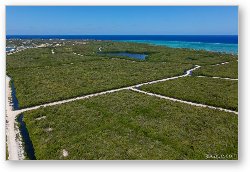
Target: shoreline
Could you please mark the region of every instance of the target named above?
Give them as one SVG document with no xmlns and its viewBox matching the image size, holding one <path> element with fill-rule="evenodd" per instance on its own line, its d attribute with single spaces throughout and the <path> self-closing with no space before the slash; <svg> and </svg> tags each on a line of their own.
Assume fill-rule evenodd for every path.
<svg viewBox="0 0 250 172">
<path fill-rule="evenodd" d="M 96 39 L 91 40 L 87 40 L 83 39 L 83 41 L 106 41 L 119 42 L 132 43 L 141 44 L 145 44 L 153 46 L 161 46 L 174 49 L 186 49 L 192 51 L 205 51 L 211 53 L 217 53 L 230 55 L 234 56 L 238 56 L 239 55 L 238 48 L 239 50 L 239 45 L 237 44 L 212 43 L 198 42 L 172 41 L 164 41 L 167 43 L 156 43 L 155 40 L 94 40 Z M 220 46 L 221 45 L 226 45 L 224 46 L 233 45 L 237 46 L 237 50 L 231 51 L 230 50 L 226 51 L 224 50 L 226 49 L 225 47 L 220 50 L 218 48 L 216 51 L 216 46 Z M 6 51 L 7 55 L 9 55 L 14 54 L 23 50 L 25 49 L 23 49 L 21 50 Z M 192 47 L 192 45 L 189 47 L 190 46 L 186 46 L 190 44 L 200 44 Z M 70 39 L 68 39 L 68 41 L 73 41 Z M 199 47 L 203 45 L 203 48 Z M 52 39 L 55 40 L 59 40 L 57 39 Z M 34 48 L 38 48 L 36 47 L 31 47 Z M 99 51 L 101 52 L 100 48 Z M 211 45 L 211 47 L 208 46 Z M 53 51 L 52 54 L 54 54 Z M 183 44 L 184 46 L 181 45 Z M 198 46 L 198 47 L 194 47 L 197 46 Z M 178 43 L 178 47 L 177 45 Z"/>
<path fill-rule="evenodd" d="M 153 46 L 161 46 L 170 48 L 181 49 L 186 49 L 196 51 L 205 51 L 215 53 L 229 54 L 230 55 L 238 56 L 239 52 L 238 51 L 238 44 L 220 43 L 214 43 L 198 42 L 180 41 L 176 41 L 158 40 L 113 40 L 111 41 L 123 42 L 132 43 L 147 44 Z M 228 51 L 216 49 L 213 48 L 216 48 L 218 46 L 224 46 L 237 46 L 237 51 Z M 191 45 L 190 47 L 187 45 Z"/>
</svg>

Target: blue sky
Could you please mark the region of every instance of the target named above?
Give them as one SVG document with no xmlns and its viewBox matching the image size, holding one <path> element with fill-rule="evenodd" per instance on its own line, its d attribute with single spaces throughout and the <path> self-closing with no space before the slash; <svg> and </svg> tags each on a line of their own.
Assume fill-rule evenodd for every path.
<svg viewBox="0 0 250 172">
<path fill-rule="evenodd" d="M 6 6 L 6 31 L 7 35 L 238 35 L 238 6 L 213 6 L 208 7 L 192 6 L 163 6 L 143 7 L 137 6 L 133 7 L 119 6 L 121 7 L 100 6 L 96 7 L 86 6 L 50 6 Z"/>
</svg>

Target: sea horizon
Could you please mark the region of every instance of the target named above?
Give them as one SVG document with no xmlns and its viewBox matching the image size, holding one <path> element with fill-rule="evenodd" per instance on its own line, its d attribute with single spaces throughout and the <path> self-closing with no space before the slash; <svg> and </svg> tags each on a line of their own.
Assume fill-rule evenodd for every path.
<svg viewBox="0 0 250 172">
<path fill-rule="evenodd" d="M 144 43 L 153 45 L 164 46 L 174 48 L 185 48 L 199 50 L 203 50 L 215 52 L 218 52 L 234 54 L 238 54 L 238 35 L 6 35 L 6 39 L 57 39 L 80 40 L 103 40 L 120 41 L 125 42 Z"/>
<path fill-rule="evenodd" d="M 131 40 L 131 37 L 132 38 L 136 40 L 144 38 L 144 39 L 157 40 L 163 40 L 170 39 L 174 40 L 179 39 L 187 39 L 184 41 L 190 42 L 191 38 L 195 41 L 193 42 L 199 42 L 196 40 L 200 40 L 200 42 L 205 41 L 203 42 L 220 43 L 228 43 L 237 44 L 238 42 L 238 35 L 184 35 L 153 35 L 155 34 L 149 35 L 139 35 L 135 34 L 131 35 L 113 34 L 115 35 L 103 34 L 104 35 L 98 34 L 89 35 L 71 34 L 43 34 L 39 35 L 35 34 L 10 34 L 6 35 L 7 40 L 8 39 L 18 38 L 23 39 L 33 39 L 39 38 L 48 39 L 59 39 L 63 38 L 72 39 L 94 39 L 107 40 L 112 39 L 112 40 L 116 39 L 117 40 L 124 39 Z M 210 37 L 210 39 L 206 38 Z"/>
</svg>

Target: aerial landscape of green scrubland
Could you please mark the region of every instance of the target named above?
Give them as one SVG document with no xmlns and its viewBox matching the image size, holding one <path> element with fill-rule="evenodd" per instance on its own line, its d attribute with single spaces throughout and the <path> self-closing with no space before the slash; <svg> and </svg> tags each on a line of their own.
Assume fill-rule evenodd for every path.
<svg viewBox="0 0 250 172">
<path fill-rule="evenodd" d="M 24 113 L 24 120 L 30 133 L 36 156 L 37 159 L 140 159 L 204 159 L 204 153 L 209 154 L 214 154 L 219 150 L 221 154 L 237 154 L 237 139 L 238 135 L 237 116 L 221 111 L 198 107 L 194 107 L 185 104 L 164 100 L 154 97 L 130 91 L 122 91 L 115 93 L 96 97 L 86 100 L 81 100 L 67 104 L 45 108 Z M 69 156 L 63 158 L 62 153 L 63 148 L 69 152 Z M 35 120 L 44 116 L 47 118 L 40 120 Z M 52 131 L 47 130 L 51 128 Z"/>
<path fill-rule="evenodd" d="M 202 68 L 194 72 L 194 76 L 198 76 L 199 75 L 203 76 L 216 77 L 220 77 L 236 79 L 238 78 L 238 60 L 237 62 L 236 60 L 229 63 L 227 63 L 223 65 L 213 65 L 205 66 Z M 230 69 L 232 70 L 227 70 Z"/>
<path fill-rule="evenodd" d="M 180 78 L 180 79 L 168 81 L 150 85 L 142 86 L 142 90 L 145 90 L 150 92 L 168 96 L 171 97 L 189 101 L 194 102 L 221 107 L 238 111 L 238 81 L 233 81 L 220 79 L 205 77 L 195 77 L 189 76 L 191 77 Z"/>
<path fill-rule="evenodd" d="M 36 159 L 45 160 L 66 159 L 70 160 L 85 159 L 155 159 L 180 160 L 223 159 L 238 159 L 238 55 L 207 51 L 168 47 L 139 43 L 108 41 L 84 40 L 30 40 L 31 44 L 40 45 L 8 54 L 6 60 L 6 72 L 15 88 L 15 95 L 18 102 L 18 110 L 22 111 L 23 119 L 33 146 Z M 132 58 L 118 53 L 141 54 L 145 59 Z M 19 45 L 21 40 L 8 40 L 7 44 Z M 229 155 L 226 157 L 219 157 L 214 155 Z M 61 102 L 54 105 L 48 103 Z M 26 151 L 25 158 L 29 159 Z M 67 103 L 69 99 L 75 100 Z M 31 107 L 38 107 L 36 110 Z"/>
</svg>

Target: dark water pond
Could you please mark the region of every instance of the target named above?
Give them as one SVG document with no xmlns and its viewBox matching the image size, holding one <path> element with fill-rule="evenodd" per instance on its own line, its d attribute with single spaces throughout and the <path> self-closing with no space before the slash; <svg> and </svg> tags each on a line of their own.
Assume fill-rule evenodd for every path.
<svg viewBox="0 0 250 172">
<path fill-rule="evenodd" d="M 147 55 L 145 54 L 131 53 L 121 52 L 117 52 L 119 53 L 107 53 L 107 55 L 115 56 L 126 57 L 137 59 L 141 60 L 145 60 L 145 59 Z"/>
<path fill-rule="evenodd" d="M 34 148 L 31 140 L 29 134 L 28 130 L 27 130 L 25 122 L 23 120 L 23 114 L 19 114 L 17 118 L 17 122 L 19 123 L 19 129 L 22 136 L 22 137 L 24 144 L 24 149 L 27 155 L 28 159 L 32 160 L 36 160 L 35 154 L 34 152 Z M 18 100 L 16 96 L 16 92 L 13 81 L 12 83 L 11 81 L 12 94 L 11 92 L 12 97 L 12 101 L 14 110 L 18 110 L 19 108 Z"/>
</svg>

